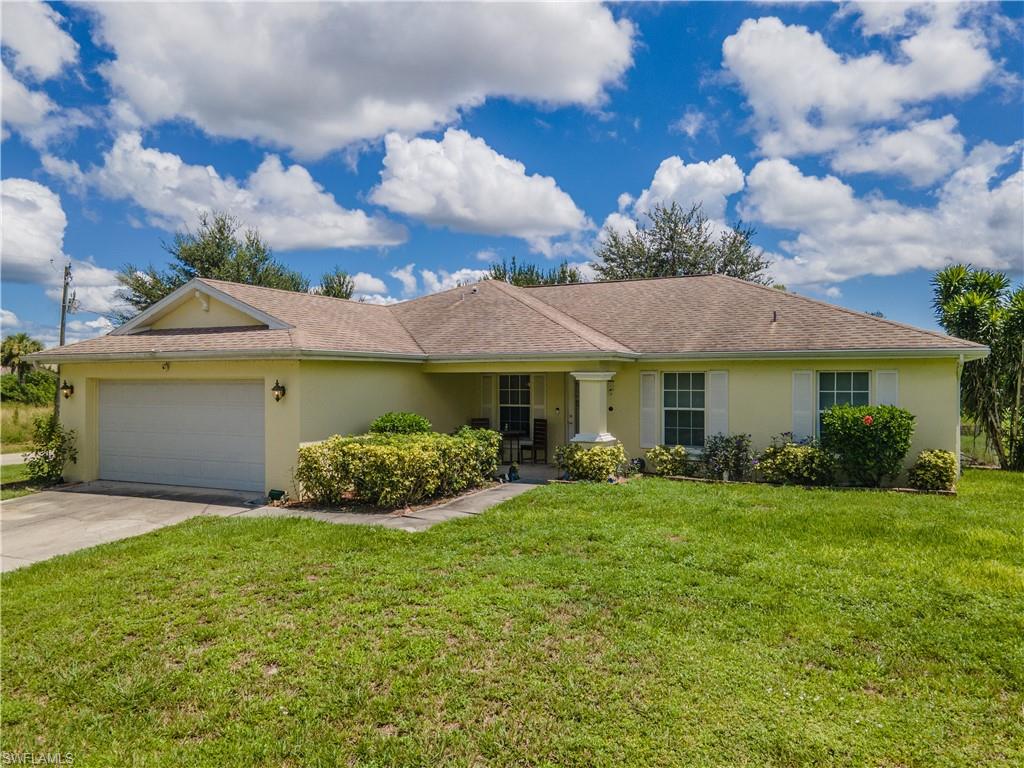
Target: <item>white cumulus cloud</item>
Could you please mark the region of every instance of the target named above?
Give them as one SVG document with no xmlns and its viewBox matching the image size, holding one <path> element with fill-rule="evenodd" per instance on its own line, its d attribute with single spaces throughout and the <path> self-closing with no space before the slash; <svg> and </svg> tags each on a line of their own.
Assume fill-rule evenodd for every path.
<svg viewBox="0 0 1024 768">
<path fill-rule="evenodd" d="M 892 275 L 918 268 L 934 270 L 955 262 L 969 262 L 980 267 L 1018 270 L 1024 267 L 1024 171 L 1020 170 L 1022 143 L 1007 148 L 984 142 L 972 150 L 961 167 L 940 186 L 934 207 L 914 207 L 877 195 L 859 198 L 847 184 L 832 176 L 818 177 L 805 175 L 787 159 L 762 160 L 748 175 L 748 192 L 740 211 L 757 222 L 794 232 L 793 238 L 782 243 L 782 252 L 773 265 L 774 276 L 783 284 L 833 284 L 859 275 Z M 1004 177 L 1000 174 L 1011 161 L 1018 168 Z"/>
<path fill-rule="evenodd" d="M 210 134 L 252 140 L 292 149 L 298 157 L 315 158 L 355 142 L 375 139 L 392 131 L 413 134 L 441 127 L 493 96 L 550 105 L 600 106 L 631 64 L 635 27 L 599 4 L 235 3 L 101 3 L 93 7 L 98 41 L 112 50 L 115 58 L 101 68 L 117 96 L 145 123 L 186 118 Z"/>
<path fill-rule="evenodd" d="M 840 148 L 832 158 L 831 165 L 836 171 L 848 173 L 869 173 L 905 176 L 914 186 L 927 187 L 946 176 L 963 163 L 965 139 L 957 130 L 957 119 L 950 114 L 942 118 L 911 123 L 907 128 L 899 130 L 878 129 L 867 133 L 855 142 Z"/>
<path fill-rule="evenodd" d="M 78 44 L 62 29 L 63 17 L 48 4 L 34 0 L 27 2 L 6 2 L 0 8 L 0 42 L 11 51 L 14 72 L 40 81 L 56 77 L 68 65 L 75 63 L 78 58 Z"/>
<path fill-rule="evenodd" d="M 386 153 L 381 183 L 371 193 L 372 202 L 436 226 L 445 226 L 457 231 L 521 237 L 537 250 L 549 250 L 549 238 L 574 232 L 589 225 L 586 216 L 552 178 L 538 174 L 528 175 L 522 163 L 499 154 L 483 141 L 461 130 L 448 129 L 440 141 L 421 138 L 406 140 L 397 134 L 389 134 L 385 141 Z"/>
<path fill-rule="evenodd" d="M 425 269 L 420 270 L 425 292 L 429 294 L 477 282 L 489 276 L 489 270 L 462 268 L 452 272 L 441 269 L 436 271 Z"/>
<path fill-rule="evenodd" d="M 403 296 L 408 297 L 414 296 L 418 289 L 418 283 L 417 278 L 414 272 L 415 267 L 415 263 L 410 263 L 402 267 L 392 269 L 389 273 L 390 276 L 398 280 L 402 287 L 402 292 Z"/>
<path fill-rule="evenodd" d="M 19 327 L 20 321 L 16 314 L 13 312 L 0 308 L 0 328 L 5 333 L 9 330 Z"/>
<path fill-rule="evenodd" d="M 386 219 L 343 207 L 300 165 L 285 166 L 277 155 L 268 155 L 253 173 L 242 182 L 220 175 L 214 167 L 188 164 L 178 155 L 143 146 L 139 133 L 129 132 L 119 135 L 99 166 L 83 172 L 72 164 L 50 162 L 47 169 L 77 183 L 88 182 L 110 198 L 129 200 L 145 210 L 150 224 L 168 230 L 183 228 L 194 224 L 200 212 L 212 209 L 227 211 L 248 225 L 256 227 L 271 246 L 283 250 L 395 245 L 406 239 L 405 228 Z"/>
<path fill-rule="evenodd" d="M 828 152 L 855 140 L 861 127 L 904 118 L 909 107 L 940 97 L 961 97 L 976 92 L 998 69 L 987 49 L 984 33 L 962 23 L 957 6 L 934 6 L 925 23 L 913 25 L 898 43 L 899 54 L 891 60 L 878 51 L 859 56 L 839 54 L 828 46 L 820 34 L 800 25 L 787 25 L 775 17 L 746 20 L 723 44 L 724 67 L 735 77 L 750 106 L 760 151 L 769 157 Z M 880 20 L 872 29 L 884 26 Z"/>
</svg>

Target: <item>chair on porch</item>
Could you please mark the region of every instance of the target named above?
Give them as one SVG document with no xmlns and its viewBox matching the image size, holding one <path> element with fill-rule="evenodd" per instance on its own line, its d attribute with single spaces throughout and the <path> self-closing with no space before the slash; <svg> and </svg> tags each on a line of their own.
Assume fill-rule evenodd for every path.
<svg viewBox="0 0 1024 768">
<path fill-rule="evenodd" d="M 519 452 L 519 461 L 523 464 L 523 455 L 527 450 L 531 455 L 532 463 L 537 463 L 538 459 L 538 453 L 543 453 L 545 464 L 548 459 L 547 424 L 547 419 L 534 419 L 532 441 L 520 443 Z"/>
<path fill-rule="evenodd" d="M 470 418 L 470 426 L 475 429 L 490 429 L 490 419 L 486 417 L 480 418 Z"/>
</svg>

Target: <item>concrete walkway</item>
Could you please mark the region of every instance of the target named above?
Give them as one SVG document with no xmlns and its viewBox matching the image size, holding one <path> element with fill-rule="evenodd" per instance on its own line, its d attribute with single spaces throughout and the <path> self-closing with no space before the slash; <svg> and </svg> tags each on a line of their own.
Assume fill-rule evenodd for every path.
<svg viewBox="0 0 1024 768">
<path fill-rule="evenodd" d="M 423 531 L 439 523 L 458 518 L 475 516 L 504 501 L 531 490 L 537 484 L 526 482 L 516 482 L 499 485 L 432 506 L 409 512 L 367 513 L 357 513 L 282 507 L 262 507 L 240 511 L 236 516 L 242 518 L 275 517 L 292 517 L 310 519 L 336 524 L 366 525 L 386 527 L 411 532 Z"/>
<path fill-rule="evenodd" d="M 27 454 L 21 453 L 6 453 L 4 454 L 0 454 L 0 466 L 15 465 L 25 463 Z"/>
</svg>

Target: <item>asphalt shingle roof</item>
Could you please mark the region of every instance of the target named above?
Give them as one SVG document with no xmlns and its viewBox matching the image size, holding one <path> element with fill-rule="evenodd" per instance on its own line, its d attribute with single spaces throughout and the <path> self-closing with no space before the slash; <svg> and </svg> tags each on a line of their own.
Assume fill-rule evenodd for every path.
<svg viewBox="0 0 1024 768">
<path fill-rule="evenodd" d="M 712 275 L 520 288 L 498 281 L 484 281 L 388 306 L 375 305 L 202 278 L 203 283 L 292 327 L 284 329 L 250 326 L 232 328 L 153 330 L 104 336 L 40 353 L 40 360 L 97 355 L 131 357 L 148 354 L 251 355 L 355 354 L 433 358 L 582 355 L 607 356 L 734 354 L 805 352 L 979 352 L 985 347 L 956 338 L 894 322 L 726 276 Z"/>
</svg>

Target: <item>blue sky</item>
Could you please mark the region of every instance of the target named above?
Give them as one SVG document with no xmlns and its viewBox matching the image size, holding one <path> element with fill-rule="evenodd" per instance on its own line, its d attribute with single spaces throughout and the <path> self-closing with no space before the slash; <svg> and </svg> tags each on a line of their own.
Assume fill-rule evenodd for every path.
<svg viewBox="0 0 1024 768">
<path fill-rule="evenodd" d="M 588 263 L 603 226 L 629 228 L 654 203 L 701 201 L 719 227 L 740 218 L 758 227 L 757 242 L 775 261 L 775 275 L 794 291 L 918 325 L 932 326 L 928 280 L 933 269 L 958 260 L 1006 270 L 1019 280 L 1024 268 L 1022 49 L 1022 5 L 797 4 L 529 5 L 193 5 L 4 3 L 3 8 L 3 332 L 25 330 L 54 342 L 59 265 L 71 258 L 81 310 L 72 317 L 71 338 L 84 338 L 110 328 L 103 316 L 117 306 L 115 271 L 125 264 L 163 264 L 162 244 L 208 207 L 228 210 L 263 233 L 283 261 L 314 279 L 336 265 L 356 275 L 363 299 L 392 302 L 473 278 L 494 259 Z"/>
</svg>

